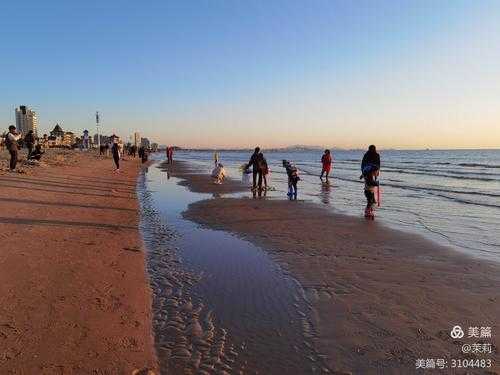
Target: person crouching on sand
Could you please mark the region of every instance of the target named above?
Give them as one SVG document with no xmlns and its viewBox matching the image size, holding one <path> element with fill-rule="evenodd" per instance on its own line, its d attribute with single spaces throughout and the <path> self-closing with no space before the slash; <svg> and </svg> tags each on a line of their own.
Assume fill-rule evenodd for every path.
<svg viewBox="0 0 500 375">
<path fill-rule="evenodd" d="M 287 195 L 291 201 L 293 199 L 296 200 L 297 198 L 297 184 L 300 179 L 297 168 L 287 160 L 283 160 L 283 167 L 285 167 L 288 177 L 288 191 Z"/>
<path fill-rule="evenodd" d="M 326 174 L 326 180 L 328 180 L 332 164 L 332 157 L 330 151 L 331 150 L 326 149 L 323 154 L 321 159 L 322 167 L 322 171 L 320 177 L 320 179 L 322 179 L 324 174 Z"/>
<path fill-rule="evenodd" d="M 116 168 L 115 172 L 120 172 L 120 168 L 119 164 L 120 158 L 120 149 L 119 144 L 115 141 L 112 146 L 111 151 L 112 155 Z"/>
<path fill-rule="evenodd" d="M 211 175 L 214 180 L 214 184 L 218 184 L 220 185 L 226 176 L 226 172 L 222 164 L 220 163 L 218 163 L 218 164 L 213 170 Z"/>
<path fill-rule="evenodd" d="M 31 153 L 28 158 L 28 160 L 33 161 L 33 160 L 40 161 L 41 161 L 41 158 L 44 153 L 44 151 L 42 151 L 42 147 L 39 143 L 38 145 L 36 145 L 34 149 Z"/>
</svg>

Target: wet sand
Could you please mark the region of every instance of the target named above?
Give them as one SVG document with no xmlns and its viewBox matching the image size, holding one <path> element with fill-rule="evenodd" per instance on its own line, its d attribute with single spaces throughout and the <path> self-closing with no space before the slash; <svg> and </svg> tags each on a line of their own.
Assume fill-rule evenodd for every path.
<svg viewBox="0 0 500 375">
<path fill-rule="evenodd" d="M 233 179 L 227 179 L 220 185 L 214 183 L 209 171 L 201 171 L 200 168 L 184 161 L 174 161 L 173 165 L 165 162 L 160 163 L 160 169 L 170 176 L 179 178 L 183 180 L 179 184 L 189 189 L 189 191 L 197 193 L 209 193 L 217 197 L 225 194 L 246 191 L 247 187 L 241 181 L 237 181 Z"/>
<path fill-rule="evenodd" d="M 151 167 L 139 184 L 139 200 L 141 204 L 141 228 L 147 249 L 148 266 L 153 292 L 153 303 L 155 340 L 162 371 L 171 374 L 303 374 L 320 372 L 322 360 L 312 347 L 310 331 L 311 325 L 306 313 L 309 306 L 304 297 L 305 293 L 294 279 L 280 268 L 265 252 L 246 241 L 225 232 L 205 229 L 181 216 L 189 201 L 206 195 L 193 194 L 177 184 L 180 180 L 166 177 L 162 168 Z M 190 168 L 198 175 L 196 168 Z"/>
<path fill-rule="evenodd" d="M 1 153 L 0 158 L 0 267 L 0 374 L 132 374 L 135 370 L 156 369 L 157 365 L 151 331 L 151 295 L 146 276 L 142 241 L 138 229 L 138 206 L 135 192 L 137 175 L 140 168 L 139 160 L 122 161 L 122 173 L 114 174 L 111 158 L 101 159 L 94 155 L 76 151 L 50 150 L 40 166 L 20 166 L 22 173 L 5 172 L 7 152 Z"/>
<path fill-rule="evenodd" d="M 401 374 L 414 373 L 416 359 L 438 358 L 453 359 L 490 358 L 494 367 L 484 370 L 466 370 L 470 373 L 494 373 L 499 371 L 498 335 L 500 311 L 500 267 L 462 255 L 454 250 L 440 246 L 419 236 L 390 229 L 378 223 L 332 213 L 319 206 L 303 202 L 292 202 L 284 200 L 219 198 L 193 203 L 183 216 L 210 228 L 230 231 L 257 244 L 270 253 L 278 263 L 301 282 L 311 307 L 310 313 L 314 345 L 327 361 L 330 370 L 363 374 Z M 463 327 L 488 326 L 492 328 L 492 338 L 480 339 L 469 338 L 451 339 L 450 328 L 458 324 Z M 477 343 L 492 343 L 493 354 L 461 354 L 461 345 Z M 194 191 L 212 188 L 198 178 L 190 180 L 191 172 L 184 173 L 178 165 L 176 174 L 184 179 L 184 184 Z"/>
</svg>

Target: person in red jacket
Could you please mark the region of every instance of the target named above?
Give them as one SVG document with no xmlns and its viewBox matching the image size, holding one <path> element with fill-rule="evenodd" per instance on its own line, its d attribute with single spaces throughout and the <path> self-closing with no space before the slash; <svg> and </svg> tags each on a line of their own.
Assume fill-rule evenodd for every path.
<svg viewBox="0 0 500 375">
<path fill-rule="evenodd" d="M 321 160 L 322 166 L 322 171 L 320 177 L 320 179 L 322 179 L 324 174 L 326 174 L 326 180 L 328 180 L 328 179 L 332 164 L 332 157 L 330 152 L 331 151 L 327 149 L 322 156 Z"/>
</svg>

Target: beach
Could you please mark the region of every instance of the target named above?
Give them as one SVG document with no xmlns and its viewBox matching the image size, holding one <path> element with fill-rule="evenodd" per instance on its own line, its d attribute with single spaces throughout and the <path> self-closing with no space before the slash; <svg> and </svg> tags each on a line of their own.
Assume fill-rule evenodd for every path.
<svg viewBox="0 0 500 375">
<path fill-rule="evenodd" d="M 145 259 L 142 240 L 138 228 L 138 205 L 135 192 L 137 176 L 141 168 L 139 160 L 123 160 L 121 173 L 115 175 L 111 158 L 99 158 L 95 153 L 52 149 L 44 155 L 41 165 L 33 166 L 17 165 L 22 173 L 8 173 L 7 168 L 7 152 L 2 152 L 0 159 L 0 239 L 1 243 L 0 262 L 2 271 L 0 275 L 0 374 L 146 374 L 149 369 L 156 371 L 157 365 L 151 330 L 151 293 L 145 270 Z M 25 158 L 25 153 L 21 150 L 20 159 Z"/>
<path fill-rule="evenodd" d="M 445 359 L 450 367 L 452 359 L 491 358 L 492 367 L 485 369 L 456 369 L 454 373 L 497 373 L 499 360 L 497 331 L 500 312 L 499 265 L 468 256 L 417 235 L 392 229 L 378 223 L 355 217 L 337 214 L 309 202 L 291 202 L 284 199 L 251 199 L 246 185 L 231 179 L 221 186 L 213 185 L 208 174 L 189 163 L 178 162 L 171 166 L 162 165 L 163 170 L 193 192 L 210 194 L 217 199 L 207 199 L 191 203 L 183 213 L 183 217 L 211 229 L 230 232 L 259 246 L 300 283 L 305 293 L 311 325 L 304 329 L 306 336 L 312 337 L 312 343 L 325 361 L 324 372 L 364 374 L 378 373 L 391 374 L 415 373 L 417 359 Z M 462 353 L 462 344 L 491 343 L 491 353 Z M 492 338 L 467 337 L 467 327 L 491 327 Z M 449 333 L 456 324 L 466 329 L 464 338 L 454 339 Z M 240 196 L 224 198 L 224 193 L 240 191 Z"/>
<path fill-rule="evenodd" d="M 78 151 L 50 150 L 42 164 L 35 166 L 20 165 L 20 173 L 7 173 L 4 153 L 0 159 L 2 268 L 0 296 L 1 373 L 69 373 L 146 374 L 150 371 L 172 374 L 401 374 L 422 373 L 416 366 L 419 360 L 447 361 L 440 373 L 498 374 L 498 332 L 500 265 L 469 256 L 416 234 L 393 229 L 380 222 L 341 214 L 308 200 L 289 201 L 278 192 L 254 199 L 247 183 L 229 177 L 220 185 L 214 184 L 206 168 L 189 161 L 162 162 L 160 154 L 142 168 L 138 159 L 123 160 L 121 173 L 113 173 L 112 159 Z M 452 368 L 453 360 L 490 359 L 491 365 L 484 368 Z M 489 328 L 491 337 L 468 337 L 470 327 Z M 463 345 L 488 345 L 489 351 L 463 353 Z M 466 334 L 458 339 L 449 335 L 455 325 L 462 326 Z"/>
</svg>

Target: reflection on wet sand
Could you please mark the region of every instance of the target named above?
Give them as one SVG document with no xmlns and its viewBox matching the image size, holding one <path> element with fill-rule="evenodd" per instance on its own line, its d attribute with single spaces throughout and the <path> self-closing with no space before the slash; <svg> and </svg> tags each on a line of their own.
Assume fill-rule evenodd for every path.
<svg viewBox="0 0 500 375">
<path fill-rule="evenodd" d="M 322 181 L 321 188 L 320 197 L 321 203 L 329 205 L 331 202 L 331 185 L 329 180 L 325 180 L 327 181 Z"/>
<path fill-rule="evenodd" d="M 326 370 L 321 357 L 313 348 L 312 341 L 316 334 L 315 329 L 308 315 L 311 308 L 304 291 L 296 281 L 273 262 L 265 252 L 248 242 L 223 232 L 205 229 L 180 217 L 180 213 L 191 203 L 199 199 L 197 194 L 190 193 L 183 186 L 179 186 L 177 178 L 165 179 L 159 169 L 151 168 L 139 189 L 142 209 L 142 232 L 148 251 L 148 266 L 154 297 L 154 328 L 158 353 L 162 369 L 169 373 L 232 373 L 299 374 L 318 373 Z"/>
</svg>

